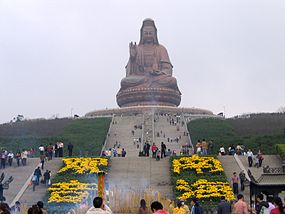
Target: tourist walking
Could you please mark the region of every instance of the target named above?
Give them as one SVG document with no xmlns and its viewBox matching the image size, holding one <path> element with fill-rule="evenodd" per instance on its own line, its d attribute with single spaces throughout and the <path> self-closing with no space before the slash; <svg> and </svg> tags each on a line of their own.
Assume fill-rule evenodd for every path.
<svg viewBox="0 0 285 214">
<path fill-rule="evenodd" d="M 68 145 L 68 156 L 71 157 L 72 157 L 73 149 L 73 145 L 74 144 L 70 143 Z"/>
<path fill-rule="evenodd" d="M 155 144 L 154 142 L 151 148 L 152 152 L 152 158 L 156 158 L 157 146 Z"/>
<path fill-rule="evenodd" d="M 253 162 L 253 158 L 254 156 L 251 150 L 249 149 L 247 153 L 248 161 L 249 168 L 250 167 L 252 167 Z"/>
<path fill-rule="evenodd" d="M 273 198 L 273 205 L 276 207 L 270 211 L 270 214 L 280 214 L 284 213 L 283 210 L 283 205 L 282 201 L 280 197 L 277 197 Z"/>
<path fill-rule="evenodd" d="M 241 191 L 244 191 L 245 188 L 244 183 L 246 180 L 246 176 L 244 172 L 244 170 L 242 170 L 239 174 L 240 183 L 241 187 Z"/>
<path fill-rule="evenodd" d="M 138 214 L 148 214 L 146 205 L 146 201 L 143 199 L 141 199 L 140 203 L 140 207 L 138 211 Z"/>
<path fill-rule="evenodd" d="M 225 200 L 225 196 L 221 196 L 221 200 L 217 207 L 217 214 L 230 214 L 231 212 L 231 206 L 230 202 L 229 202 Z"/>
<path fill-rule="evenodd" d="M 37 184 L 37 179 L 38 179 L 37 175 L 34 174 L 31 179 L 31 184 L 33 188 L 33 191 L 35 191 L 35 188 Z"/>
<path fill-rule="evenodd" d="M 19 168 L 21 159 L 21 154 L 19 150 L 16 154 L 16 159 L 17 165 Z"/>
<path fill-rule="evenodd" d="M 21 154 L 22 165 L 25 166 L 26 166 L 27 163 L 28 153 L 24 148 Z"/>
<path fill-rule="evenodd" d="M 223 156 L 226 154 L 225 151 L 225 149 L 223 145 L 222 145 L 219 150 L 220 155 Z"/>
<path fill-rule="evenodd" d="M 163 206 L 159 201 L 155 201 L 151 203 L 151 211 L 155 214 L 169 214 L 169 212 L 164 210 L 163 211 Z"/>
<path fill-rule="evenodd" d="M 193 198 L 191 201 L 192 208 L 191 209 L 191 214 L 203 214 L 203 210 L 201 206 L 199 204 L 196 198 Z"/>
<path fill-rule="evenodd" d="M 112 212 L 110 208 L 106 205 L 103 203 L 103 199 L 100 197 L 95 197 L 93 201 L 93 207 L 92 207 L 85 213 L 88 214 L 112 214 Z"/>
<path fill-rule="evenodd" d="M 40 155 L 40 157 L 41 169 L 44 170 L 44 169 L 45 155 L 44 154 Z"/>
<path fill-rule="evenodd" d="M 47 187 L 50 185 L 50 180 L 51 176 L 50 173 L 52 173 L 48 170 L 45 170 L 47 171 L 43 174 L 44 180 L 44 182 Z"/>
<path fill-rule="evenodd" d="M 124 148 L 122 148 L 122 157 L 126 157 L 126 152 Z"/>
<path fill-rule="evenodd" d="M 233 191 L 236 196 L 238 193 L 238 187 L 239 179 L 236 173 L 237 172 L 234 172 L 232 178 L 231 179 L 233 187 Z"/>
<path fill-rule="evenodd" d="M 47 212 L 44 208 L 44 203 L 42 201 L 38 201 L 37 204 L 38 208 L 40 209 L 40 213 L 43 214 L 47 214 Z"/>
<path fill-rule="evenodd" d="M 263 200 L 264 198 L 263 193 L 262 195 L 261 193 L 256 196 L 256 201 L 257 203 L 255 207 L 256 211 L 257 214 L 268 214 L 270 213 L 269 204 L 269 203 Z"/>
<path fill-rule="evenodd" d="M 42 175 L 40 167 L 37 167 L 34 172 L 34 175 L 37 176 L 37 181 L 36 182 L 38 186 L 40 179 L 40 178 Z"/>
<path fill-rule="evenodd" d="M 166 157 L 166 149 L 167 149 L 166 145 L 162 142 L 161 143 L 161 158 Z"/>
<path fill-rule="evenodd" d="M 8 162 L 9 166 L 12 166 L 12 162 L 13 162 L 14 155 L 12 151 L 10 151 L 7 156 L 8 158 Z"/>
<path fill-rule="evenodd" d="M 63 157 L 63 150 L 64 144 L 61 140 L 58 144 L 58 157 Z"/>
<path fill-rule="evenodd" d="M 186 214 L 190 214 L 190 210 L 188 206 L 188 205 L 185 204 L 185 200 L 186 199 L 182 198 L 180 200 L 182 207 L 185 211 Z"/>
<path fill-rule="evenodd" d="M 260 150 L 258 152 L 258 160 L 259 164 L 258 162 L 260 168 L 262 165 L 262 161 L 263 163 L 264 158 Z"/>
<path fill-rule="evenodd" d="M 246 202 L 244 202 L 244 196 L 242 194 L 238 194 L 237 197 L 238 201 L 234 204 L 234 209 L 233 213 L 236 214 L 248 214 L 248 206 Z"/>
<path fill-rule="evenodd" d="M 14 206 L 11 207 L 11 214 L 20 214 L 21 212 L 21 203 L 18 201 L 16 201 Z"/>
<path fill-rule="evenodd" d="M 177 204 L 177 208 L 176 206 L 173 210 L 173 214 L 186 214 L 185 210 L 182 206 L 182 205 L 181 201 L 178 201 Z"/>
</svg>

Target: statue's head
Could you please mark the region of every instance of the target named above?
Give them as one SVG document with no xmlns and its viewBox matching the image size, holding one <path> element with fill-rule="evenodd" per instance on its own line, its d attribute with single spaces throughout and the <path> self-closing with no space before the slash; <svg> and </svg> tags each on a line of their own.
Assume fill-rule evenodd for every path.
<svg viewBox="0 0 285 214">
<path fill-rule="evenodd" d="M 139 44 L 151 43 L 155 44 L 159 44 L 158 42 L 157 33 L 157 29 L 155 25 L 154 20 L 148 18 L 143 21 L 143 24 L 140 31 L 140 40 Z"/>
</svg>

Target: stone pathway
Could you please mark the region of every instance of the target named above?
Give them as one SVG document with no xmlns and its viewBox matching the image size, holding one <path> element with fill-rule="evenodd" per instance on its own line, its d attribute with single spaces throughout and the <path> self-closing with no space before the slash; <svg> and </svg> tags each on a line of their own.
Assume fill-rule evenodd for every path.
<svg viewBox="0 0 285 214">
<path fill-rule="evenodd" d="M 114 120 L 114 122 L 111 127 L 110 131 L 110 135 L 107 140 L 105 148 L 107 151 L 109 148 L 113 148 L 114 144 L 119 143 L 121 147 L 125 149 L 127 153 L 127 157 L 137 157 L 139 153 L 140 149 L 141 148 L 137 148 L 137 144 L 134 143 L 134 139 L 142 138 L 142 129 L 138 128 L 134 130 L 134 126 L 141 126 L 143 121 L 143 119 L 142 115 L 139 115 L 135 116 L 115 116 L 113 122 Z M 134 131 L 134 135 L 133 136 L 131 132 L 132 130 Z"/>
<path fill-rule="evenodd" d="M 173 198 L 172 191 L 172 187 L 170 184 L 170 165 L 169 158 L 164 158 L 158 161 L 149 157 L 138 157 L 138 153 L 140 149 L 133 144 L 133 137 L 131 131 L 134 125 L 144 124 L 144 119 L 151 118 L 149 114 L 147 114 L 147 118 L 141 115 L 125 117 L 115 117 L 114 119 L 118 124 L 113 125 L 107 145 L 107 149 L 113 145 L 115 141 L 120 141 L 121 146 L 125 148 L 127 152 L 127 156 L 124 158 L 121 157 L 111 158 L 111 162 L 110 171 L 108 175 L 108 182 L 111 187 L 126 189 L 137 190 L 139 191 L 148 187 L 158 191 L 164 196 L 169 198 Z M 158 116 L 156 115 L 153 129 L 154 131 L 154 141 L 160 150 L 160 143 L 165 142 L 167 147 L 178 152 L 181 150 L 182 145 L 189 143 L 189 138 L 184 136 L 185 127 L 179 126 L 179 131 L 177 131 L 177 127 L 170 125 L 165 116 Z M 167 142 L 167 138 L 173 138 L 181 136 L 179 143 L 173 142 Z M 141 129 L 135 131 L 135 137 L 138 137 L 142 135 Z M 157 137 L 156 132 L 166 133 L 164 138 L 160 133 L 160 137 Z M 150 125 L 149 120 L 146 124 Z"/>
<path fill-rule="evenodd" d="M 248 166 L 247 157 L 245 156 L 236 156 L 236 157 L 240 163 L 240 165 L 239 166 L 234 156 L 231 156 L 228 155 L 224 156 L 218 156 L 218 158 L 221 162 L 223 166 L 225 174 L 227 177 L 230 183 L 231 183 L 231 178 L 233 174 L 233 172 L 237 172 L 238 175 L 243 168 L 246 172 L 249 168 L 252 173 L 252 174 L 256 180 L 257 179 L 261 176 L 263 172 L 263 168 L 249 167 Z M 281 168 L 282 167 L 280 157 L 276 155 L 264 155 L 263 167 L 264 166 L 277 167 Z M 245 187 L 245 191 L 242 192 L 242 193 L 247 201 L 248 203 L 250 198 L 249 187 Z M 240 190 L 240 184 L 239 186 L 239 192 Z"/>
<path fill-rule="evenodd" d="M 32 189 L 32 185 L 27 188 L 22 196 L 19 201 L 28 205 L 29 206 L 33 205 L 35 203 L 40 200 L 42 200 L 45 196 L 47 191 L 47 187 L 43 184 L 39 184 L 36 188 L 34 192 Z M 47 162 L 44 168 L 44 170 L 42 170 L 42 175 L 46 170 L 50 170 L 51 172 L 52 178 L 61 167 L 62 165 L 62 158 L 53 158 L 53 160 Z"/>
<path fill-rule="evenodd" d="M 8 204 L 12 203 L 14 198 L 18 195 L 19 192 L 23 191 L 23 195 L 18 199 L 22 203 L 26 203 L 27 205 L 31 205 L 42 199 L 46 193 L 46 186 L 42 185 L 37 186 L 35 192 L 32 191 L 32 187 L 28 187 L 27 184 L 29 183 L 31 175 L 32 175 L 35 169 L 39 164 L 39 158 L 29 158 L 26 166 L 17 167 L 15 160 L 12 167 L 8 167 L 5 169 L 0 169 L 0 173 L 4 172 L 7 179 L 10 175 L 14 177 L 14 179 L 10 185 L 8 190 L 4 190 L 4 195 Z M 51 171 L 53 176 L 61 166 L 62 160 L 61 158 L 57 158 L 47 162 L 45 168 Z M 42 175 L 44 172 L 42 170 Z"/>
<path fill-rule="evenodd" d="M 117 157 L 111 159 L 110 172 L 107 179 L 109 185 L 111 189 L 120 189 L 125 191 L 128 190 L 132 190 L 140 192 L 147 188 L 150 188 L 163 194 L 165 197 L 172 198 L 172 191 L 170 183 L 169 158 L 164 158 L 158 161 L 149 157 L 131 157 L 121 158 Z"/>
</svg>

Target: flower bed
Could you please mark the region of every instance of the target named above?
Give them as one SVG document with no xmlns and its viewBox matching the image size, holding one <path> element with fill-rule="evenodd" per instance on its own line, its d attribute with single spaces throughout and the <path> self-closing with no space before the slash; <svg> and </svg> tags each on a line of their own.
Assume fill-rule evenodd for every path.
<svg viewBox="0 0 285 214">
<path fill-rule="evenodd" d="M 104 158 L 64 158 L 63 161 L 65 165 L 65 166 L 58 171 L 58 173 L 62 173 L 69 172 L 75 174 L 83 174 L 90 173 L 97 174 L 101 172 L 105 172 L 107 171 L 102 168 L 105 167 L 108 165 L 108 159 Z"/>
<path fill-rule="evenodd" d="M 97 194 L 98 190 L 98 174 L 107 173 L 108 162 L 108 158 L 64 158 L 63 160 L 64 166 L 58 171 L 56 176 L 52 180 L 52 186 L 48 190 L 48 199 L 47 197 L 48 207 L 49 211 L 59 210 L 66 211 L 72 208 L 78 207 L 82 202 L 83 200 L 87 200 L 87 204 L 92 204 L 91 199 Z"/>
<path fill-rule="evenodd" d="M 188 199 L 194 197 L 201 200 L 210 199 L 214 200 L 218 199 L 222 196 L 223 196 L 229 201 L 234 200 L 234 195 L 231 187 L 230 187 L 228 182 L 210 181 L 209 181 L 205 179 L 200 179 L 195 182 L 196 183 L 190 184 L 184 180 L 177 180 L 176 183 L 176 189 L 185 192 L 177 198 L 182 199 Z"/>
<path fill-rule="evenodd" d="M 222 164 L 215 157 L 211 156 L 200 156 L 195 155 L 187 157 L 175 157 L 171 159 L 172 166 L 171 171 L 171 177 L 172 183 L 174 187 L 174 193 L 177 199 L 185 198 L 186 200 L 194 197 L 200 200 L 201 203 L 207 205 L 207 207 L 215 207 L 222 196 L 224 196 L 228 200 L 234 200 L 234 195 L 232 189 L 229 184 L 223 172 Z"/>
<path fill-rule="evenodd" d="M 221 164 L 219 160 L 218 160 L 213 157 L 201 157 L 197 155 L 194 155 L 190 157 L 183 157 L 178 159 L 174 159 L 172 163 L 173 168 L 173 172 L 176 173 L 180 174 L 181 170 L 195 170 L 197 174 L 203 174 L 207 171 L 211 173 L 222 172 L 223 172 L 223 169 Z"/>
<path fill-rule="evenodd" d="M 88 198 L 90 190 L 91 191 L 97 191 L 97 184 L 95 183 L 82 183 L 77 180 L 72 180 L 69 182 L 65 182 L 55 183 L 51 185 L 53 186 L 47 189 L 51 192 L 48 201 L 48 203 L 53 203 L 51 202 L 58 203 L 72 203 L 76 204 L 81 202 L 85 196 L 85 198 Z"/>
</svg>

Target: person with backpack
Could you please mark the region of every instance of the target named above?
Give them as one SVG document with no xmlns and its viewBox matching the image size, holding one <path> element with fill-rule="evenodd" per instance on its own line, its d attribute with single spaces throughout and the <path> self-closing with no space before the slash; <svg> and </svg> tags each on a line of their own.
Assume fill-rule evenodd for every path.
<svg viewBox="0 0 285 214">
<path fill-rule="evenodd" d="M 269 203 L 263 200 L 264 198 L 263 193 L 262 195 L 261 193 L 257 195 L 256 198 L 257 203 L 256 208 L 256 213 L 259 214 L 270 214 Z"/>
</svg>

